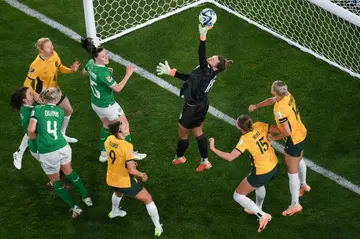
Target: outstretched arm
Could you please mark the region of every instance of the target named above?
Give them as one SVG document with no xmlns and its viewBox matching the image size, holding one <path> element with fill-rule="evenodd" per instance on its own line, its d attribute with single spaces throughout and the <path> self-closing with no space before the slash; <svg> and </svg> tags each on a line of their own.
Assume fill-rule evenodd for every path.
<svg viewBox="0 0 360 239">
<path fill-rule="evenodd" d="M 173 68 L 170 67 L 167 61 L 164 62 L 166 63 L 162 63 L 160 62 L 156 69 L 158 75 L 164 75 L 162 74 L 173 76 L 171 77 L 175 77 L 181 80 L 186 81 L 188 79 L 189 75 L 190 74 L 186 74 L 178 72 L 177 73 L 177 69 Z"/>
<path fill-rule="evenodd" d="M 259 108 L 269 106 L 275 104 L 276 100 L 276 98 L 274 97 L 270 97 L 272 98 L 269 98 L 259 103 L 254 105 L 250 105 L 249 107 L 249 111 L 252 112 L 256 109 Z"/>
<path fill-rule="evenodd" d="M 235 149 L 233 149 L 231 153 L 225 152 L 222 151 L 217 149 L 215 146 L 215 140 L 214 138 L 210 138 L 209 140 L 210 144 L 210 149 L 217 155 L 221 158 L 227 161 L 232 161 L 241 155 L 241 152 L 239 150 Z"/>
</svg>

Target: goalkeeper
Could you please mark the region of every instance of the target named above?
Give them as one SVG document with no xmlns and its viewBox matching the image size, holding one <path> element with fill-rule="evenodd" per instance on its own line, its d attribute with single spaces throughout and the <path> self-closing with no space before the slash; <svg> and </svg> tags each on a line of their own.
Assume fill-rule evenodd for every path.
<svg viewBox="0 0 360 239">
<path fill-rule="evenodd" d="M 158 75 L 169 75 L 184 81 L 183 87 L 181 89 L 180 96 L 184 95 L 184 106 L 178 122 L 179 132 L 179 137 L 177 147 L 177 152 L 175 158 L 172 162 L 174 165 L 186 163 L 186 160 L 184 154 L 189 144 L 189 131 L 191 130 L 196 138 L 201 156 L 201 163 L 196 169 L 197 173 L 203 171 L 212 167 L 212 166 L 208 159 L 208 143 L 203 131 L 203 126 L 209 106 L 208 93 L 215 82 L 218 74 L 219 73 L 227 69 L 233 62 L 221 56 L 216 55 L 206 59 L 206 36 L 208 31 L 211 27 L 199 25 L 200 41 L 198 50 L 199 60 L 199 65 L 189 74 L 178 73 L 176 69 L 171 68 L 166 60 L 165 64 L 161 63 L 157 66 L 157 71 Z"/>
</svg>

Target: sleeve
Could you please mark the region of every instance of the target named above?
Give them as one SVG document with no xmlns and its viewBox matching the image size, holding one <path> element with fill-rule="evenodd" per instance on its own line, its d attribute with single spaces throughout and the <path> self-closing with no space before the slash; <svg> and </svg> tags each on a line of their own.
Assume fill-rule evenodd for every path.
<svg viewBox="0 0 360 239">
<path fill-rule="evenodd" d="M 239 152 L 244 153 L 247 149 L 246 141 L 242 138 L 244 137 L 241 137 L 238 143 L 235 148 L 236 148 Z"/>
<path fill-rule="evenodd" d="M 279 109 L 279 110 L 275 112 L 276 118 L 278 119 L 279 123 L 283 124 L 284 123 L 288 121 L 288 115 L 285 110 L 284 110 L 280 108 Z"/>
<path fill-rule="evenodd" d="M 114 79 L 112 78 L 111 73 L 107 68 L 105 69 L 107 70 L 100 78 L 100 80 L 106 85 L 110 88 L 114 86 L 116 83 Z"/>
<path fill-rule="evenodd" d="M 71 74 L 72 72 L 71 68 L 69 68 L 63 65 L 62 64 L 60 57 L 57 54 L 57 61 L 59 73 L 60 72 L 64 74 Z"/>
<path fill-rule="evenodd" d="M 91 58 L 85 66 L 84 68 L 87 72 L 88 71 L 88 67 L 93 64 L 94 64 L 94 60 L 92 59 Z"/>
<path fill-rule="evenodd" d="M 180 73 L 176 71 L 175 75 L 173 76 L 181 80 L 185 81 L 189 78 L 189 74 Z"/>
<path fill-rule="evenodd" d="M 37 120 L 36 114 L 37 108 L 38 107 L 34 107 L 31 113 L 30 119 Z"/>
<path fill-rule="evenodd" d="M 208 64 L 206 57 L 206 47 L 205 42 L 207 41 L 203 40 L 205 41 L 200 40 L 199 49 L 198 47 L 199 62 L 200 68 L 203 70 L 207 68 Z"/>
<path fill-rule="evenodd" d="M 28 87 L 29 88 L 36 94 L 36 93 L 32 86 L 33 82 L 37 80 L 37 71 L 33 65 L 30 66 L 30 67 L 27 75 L 23 85 L 24 87 Z"/>
</svg>

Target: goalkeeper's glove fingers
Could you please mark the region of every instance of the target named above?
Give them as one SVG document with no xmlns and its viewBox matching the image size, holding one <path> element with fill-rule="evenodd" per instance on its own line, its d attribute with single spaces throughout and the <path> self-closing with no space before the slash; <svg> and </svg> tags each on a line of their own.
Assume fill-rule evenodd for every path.
<svg viewBox="0 0 360 239">
<path fill-rule="evenodd" d="M 199 24 L 199 28 L 200 38 L 202 40 L 206 40 L 206 35 L 208 31 L 209 30 L 213 28 L 213 26 L 204 26 L 201 24 Z"/>
<path fill-rule="evenodd" d="M 158 75 L 162 75 L 164 74 L 172 76 L 174 76 L 176 72 L 176 69 L 171 69 L 167 61 L 166 60 L 164 65 L 164 63 L 159 63 L 159 64 L 156 69 Z"/>
<path fill-rule="evenodd" d="M 157 73 L 158 75 L 162 75 L 164 74 L 169 75 L 170 73 L 170 69 L 166 66 L 167 65 L 163 63 L 159 63 L 159 64 L 156 68 Z"/>
</svg>

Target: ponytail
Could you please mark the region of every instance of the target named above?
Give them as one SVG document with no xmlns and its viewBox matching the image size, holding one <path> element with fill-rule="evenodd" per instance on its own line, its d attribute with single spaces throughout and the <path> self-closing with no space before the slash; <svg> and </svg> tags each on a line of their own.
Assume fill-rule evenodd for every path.
<svg viewBox="0 0 360 239">
<path fill-rule="evenodd" d="M 19 88 L 11 95 L 10 104 L 12 108 L 20 109 L 23 103 L 23 101 L 26 97 L 26 92 L 28 89 L 28 87 L 21 87 L 23 88 Z"/>
<path fill-rule="evenodd" d="M 238 117 L 237 122 L 236 122 L 238 127 L 247 132 L 252 130 L 253 128 L 253 122 L 250 116 L 246 115 L 242 115 Z"/>
<path fill-rule="evenodd" d="M 108 127 L 109 130 L 112 135 L 116 135 L 120 132 L 121 134 L 121 127 L 120 127 L 122 123 L 123 122 L 117 121 L 116 122 L 109 124 Z"/>
<path fill-rule="evenodd" d="M 232 65 L 233 61 L 231 60 L 229 60 L 222 56 L 218 56 L 219 62 L 216 67 L 217 67 L 218 70 L 216 71 L 220 72 L 225 71 L 228 67 Z"/>
<path fill-rule="evenodd" d="M 88 53 L 92 58 L 92 59 L 96 60 L 95 59 L 101 51 L 105 50 L 104 49 L 103 47 L 99 47 L 97 48 L 94 44 L 91 38 L 87 38 L 83 37 L 81 39 L 81 45 Z"/>
</svg>

